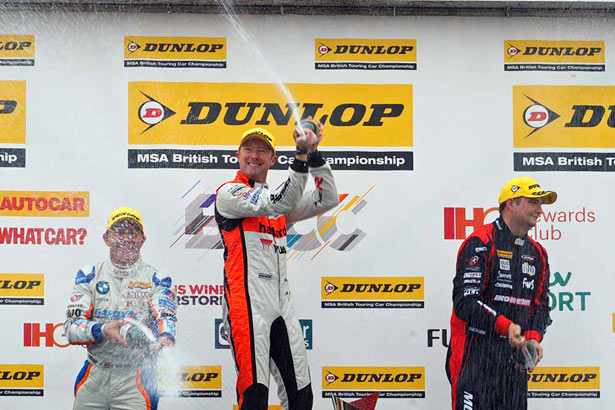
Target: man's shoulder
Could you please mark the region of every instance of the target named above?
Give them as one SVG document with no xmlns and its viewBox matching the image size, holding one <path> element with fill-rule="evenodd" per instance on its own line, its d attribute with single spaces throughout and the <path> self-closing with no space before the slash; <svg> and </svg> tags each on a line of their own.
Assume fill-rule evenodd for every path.
<svg viewBox="0 0 615 410">
<path fill-rule="evenodd" d="M 483 244 L 487 244 L 492 241 L 493 231 L 493 223 L 489 223 L 482 226 L 476 229 L 466 238 L 465 242 L 480 240 Z"/>
<path fill-rule="evenodd" d="M 75 284 L 90 283 L 97 275 L 100 269 L 102 262 L 97 264 L 90 264 L 80 267 L 77 271 L 75 279 Z"/>
</svg>

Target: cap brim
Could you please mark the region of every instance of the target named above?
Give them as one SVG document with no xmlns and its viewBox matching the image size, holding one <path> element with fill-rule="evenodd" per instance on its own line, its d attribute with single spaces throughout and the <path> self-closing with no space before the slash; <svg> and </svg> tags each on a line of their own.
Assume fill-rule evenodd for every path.
<svg viewBox="0 0 615 410">
<path fill-rule="evenodd" d="M 544 191 L 540 194 L 538 195 L 534 195 L 531 197 L 539 197 L 543 199 L 543 204 L 549 205 L 555 203 L 557 199 L 557 193 L 553 191 Z"/>
</svg>

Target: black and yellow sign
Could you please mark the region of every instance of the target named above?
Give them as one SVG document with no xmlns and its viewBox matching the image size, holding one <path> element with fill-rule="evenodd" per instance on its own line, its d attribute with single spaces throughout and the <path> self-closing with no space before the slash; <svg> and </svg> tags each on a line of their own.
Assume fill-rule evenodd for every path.
<svg viewBox="0 0 615 410">
<path fill-rule="evenodd" d="M 41 364 L 0 364 L 0 396 L 44 396 L 44 366 Z"/>
<path fill-rule="evenodd" d="M 537 367 L 533 373 L 528 373 L 528 397 L 545 398 L 600 398 L 600 367 Z"/>
<path fill-rule="evenodd" d="M 605 56 L 604 41 L 555 41 L 533 40 L 505 40 L 504 45 L 504 67 L 506 71 L 605 71 Z"/>
<path fill-rule="evenodd" d="M 13 305 L 44 305 L 44 274 L 28 274 L 6 273 L 0 273 L 0 305 L 6 304 Z"/>
<path fill-rule="evenodd" d="M 162 396 L 201 397 L 221 397 L 222 393 L 221 389 L 222 383 L 222 373 L 221 366 L 182 366 L 174 371 L 162 367 L 158 369 L 158 386 Z"/>
<path fill-rule="evenodd" d="M 322 69 L 381 70 L 416 70 L 417 66 L 416 39 L 358 39 L 336 38 L 316 38 L 315 43 L 315 69 Z"/>
<path fill-rule="evenodd" d="M 353 398 L 364 397 L 377 391 L 381 393 L 379 398 L 425 398 L 425 367 L 322 367 L 322 398 L 336 396 L 342 398 Z"/>
<path fill-rule="evenodd" d="M 321 282 L 321 307 L 326 308 L 424 308 L 424 277 L 322 277 Z"/>
<path fill-rule="evenodd" d="M 226 68 L 226 38 L 220 37 L 156 37 L 134 36 L 124 36 L 124 63 L 125 67 L 209 68 Z"/>
<path fill-rule="evenodd" d="M 211 168 L 226 169 L 237 168 L 236 150 L 240 137 L 245 130 L 255 127 L 264 127 L 276 136 L 279 169 L 285 169 L 294 158 L 294 142 L 292 135 L 298 119 L 311 116 L 325 125 L 326 137 L 322 145 L 326 147 L 338 147 L 341 151 L 327 151 L 326 157 L 334 169 L 412 170 L 413 121 L 412 85 L 322 84 L 286 84 L 291 97 L 287 97 L 277 84 L 247 83 L 175 83 L 131 82 L 129 86 L 128 107 L 128 145 L 174 145 L 209 146 L 206 150 L 146 149 L 129 151 L 129 168 Z M 284 147 L 293 151 L 285 152 Z"/>
<path fill-rule="evenodd" d="M 26 81 L 0 81 L 0 143 L 23 144 L 26 142 Z"/>
<path fill-rule="evenodd" d="M 35 35 L 0 35 L 0 66 L 31 66 L 35 65 Z"/>
</svg>

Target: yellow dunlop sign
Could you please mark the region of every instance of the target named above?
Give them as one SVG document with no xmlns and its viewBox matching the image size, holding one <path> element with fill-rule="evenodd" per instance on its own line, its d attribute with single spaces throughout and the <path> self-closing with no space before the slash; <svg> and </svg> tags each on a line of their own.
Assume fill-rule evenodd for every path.
<svg viewBox="0 0 615 410">
<path fill-rule="evenodd" d="M 26 141 L 26 81 L 0 81 L 0 143 L 13 143 L 24 144 Z"/>
<path fill-rule="evenodd" d="M 380 308 L 424 308 L 424 277 L 322 277 L 321 286 L 322 307 L 342 308 L 349 307 Z"/>
<path fill-rule="evenodd" d="M 533 40 L 504 40 L 504 60 L 506 64 L 515 63 L 567 63 L 590 64 L 596 64 L 604 66 L 605 60 L 605 56 L 604 41 L 555 41 Z"/>
<path fill-rule="evenodd" d="M 35 46 L 35 35 L 0 35 L 0 66 L 6 65 L 25 66 L 34 66 Z"/>
<path fill-rule="evenodd" d="M 192 67 L 219 68 L 225 68 L 227 55 L 226 37 L 160 37 L 124 36 L 124 49 L 125 67 L 136 66 L 171 67 L 188 68 Z"/>
<path fill-rule="evenodd" d="M 176 393 L 185 397 L 221 397 L 222 375 L 221 366 L 181 366 L 177 370 L 172 372 L 162 367 L 158 369 L 158 379 L 159 387 L 165 396 Z"/>
<path fill-rule="evenodd" d="M 4 273 L 0 273 L 0 297 L 44 297 L 44 274 L 24 274 Z"/>
<path fill-rule="evenodd" d="M 537 367 L 533 373 L 528 373 L 528 397 L 541 398 L 600 398 L 600 367 Z"/>
<path fill-rule="evenodd" d="M 90 195 L 88 191 L 0 191 L 0 216 L 25 217 L 86 217 L 90 215 Z"/>
<path fill-rule="evenodd" d="M 278 147 L 294 147 L 292 133 L 296 123 L 292 113 L 294 105 L 288 102 L 276 84 L 244 83 L 178 83 L 130 82 L 128 101 L 128 144 L 149 145 L 153 144 L 206 145 L 237 147 L 242 132 L 252 127 L 264 127 L 275 135 Z M 287 84 L 301 117 L 310 115 L 324 123 L 326 135 L 323 145 L 341 147 L 353 146 L 374 147 L 411 147 L 413 143 L 412 136 L 412 85 L 320 84 Z"/>
<path fill-rule="evenodd" d="M 342 398 L 347 397 L 359 397 L 370 391 L 379 391 L 381 397 L 393 397 L 402 398 L 414 397 L 419 398 L 424 397 L 425 383 L 425 367 L 322 367 L 322 381 L 323 397 L 330 397 L 334 395 Z"/>
<path fill-rule="evenodd" d="M 315 69 L 406 69 L 415 70 L 417 57 L 416 48 L 416 39 L 372 39 L 316 38 L 315 43 Z"/>
<path fill-rule="evenodd" d="M 521 148 L 555 147 L 560 148 L 615 148 L 615 106 L 613 102 L 615 98 L 615 86 L 513 86 L 513 123 L 514 147 Z"/>
<path fill-rule="evenodd" d="M 12 395 L 4 389 L 42 389 L 44 386 L 44 366 L 41 364 L 0 364 L 0 395 Z M 27 395 L 42 395 L 40 394 L 24 394 Z"/>
</svg>

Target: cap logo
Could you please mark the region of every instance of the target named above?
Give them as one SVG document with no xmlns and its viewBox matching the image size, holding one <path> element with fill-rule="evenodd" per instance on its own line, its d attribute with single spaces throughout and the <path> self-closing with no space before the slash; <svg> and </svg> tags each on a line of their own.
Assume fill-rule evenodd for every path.
<svg viewBox="0 0 615 410">
<path fill-rule="evenodd" d="M 519 186 L 514 185 L 511 187 L 511 191 L 514 193 L 517 192 L 520 188 Z"/>
<path fill-rule="evenodd" d="M 537 184 L 535 184 L 530 186 L 529 185 L 528 190 L 532 190 L 532 189 L 536 188 L 540 189 L 540 186 Z"/>
</svg>

